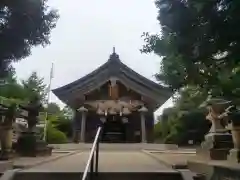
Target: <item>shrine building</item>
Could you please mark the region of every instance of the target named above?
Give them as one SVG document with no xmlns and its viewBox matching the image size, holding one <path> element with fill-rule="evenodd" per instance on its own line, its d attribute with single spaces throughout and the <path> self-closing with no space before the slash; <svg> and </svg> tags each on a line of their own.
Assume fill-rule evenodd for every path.
<svg viewBox="0 0 240 180">
<path fill-rule="evenodd" d="M 114 51 L 110 56 L 108 61 L 89 74 L 71 83 L 53 90 L 53 93 L 62 101 L 72 108 L 75 112 L 73 129 L 74 127 L 74 142 L 84 142 L 88 143 L 93 142 L 98 127 L 102 126 L 101 142 L 112 143 L 144 143 L 153 142 L 154 112 L 172 96 L 172 91 L 142 76 L 121 62 L 118 55 Z"/>
</svg>

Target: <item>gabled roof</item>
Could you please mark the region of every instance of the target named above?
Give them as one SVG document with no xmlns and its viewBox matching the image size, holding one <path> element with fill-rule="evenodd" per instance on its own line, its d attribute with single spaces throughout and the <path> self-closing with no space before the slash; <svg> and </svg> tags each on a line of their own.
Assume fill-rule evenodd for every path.
<svg viewBox="0 0 240 180">
<path fill-rule="evenodd" d="M 71 97 L 75 96 L 74 94 L 78 95 L 82 95 L 94 90 L 102 85 L 108 81 L 111 77 L 115 77 L 122 83 L 126 86 L 144 96 L 149 98 L 153 100 L 157 106 L 162 105 L 166 100 L 170 98 L 173 94 L 171 90 L 156 83 L 144 77 L 133 70 L 121 62 L 118 55 L 114 51 L 110 56 L 109 60 L 98 68 L 92 72 L 85 76 L 73 82 L 61 87 L 52 90 L 55 95 L 60 99 L 66 103 Z"/>
</svg>

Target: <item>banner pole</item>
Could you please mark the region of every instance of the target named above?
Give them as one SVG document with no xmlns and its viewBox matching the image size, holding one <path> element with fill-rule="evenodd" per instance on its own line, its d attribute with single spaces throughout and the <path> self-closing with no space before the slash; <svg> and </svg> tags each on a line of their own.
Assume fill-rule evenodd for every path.
<svg viewBox="0 0 240 180">
<path fill-rule="evenodd" d="M 51 86 L 53 77 L 53 62 L 52 64 L 50 74 L 49 87 L 48 87 L 47 102 L 47 107 L 48 107 L 50 99 Z M 46 112 L 45 115 L 44 130 L 44 137 L 43 138 L 46 143 L 47 139 L 47 126 L 48 112 Z"/>
</svg>

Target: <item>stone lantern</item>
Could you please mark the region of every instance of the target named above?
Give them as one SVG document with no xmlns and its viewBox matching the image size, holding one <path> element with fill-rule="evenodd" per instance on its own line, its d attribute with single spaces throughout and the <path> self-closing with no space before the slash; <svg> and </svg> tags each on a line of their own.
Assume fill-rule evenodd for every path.
<svg viewBox="0 0 240 180">
<path fill-rule="evenodd" d="M 220 116 L 231 103 L 232 102 L 228 101 L 221 99 L 213 98 L 208 100 L 202 105 L 200 106 L 209 108 L 208 109 L 208 113 L 206 117 L 207 120 L 211 121 L 212 125 L 210 130 L 208 134 L 205 137 L 205 141 L 200 145 L 202 146 L 197 153 L 197 154 L 206 156 L 208 158 L 215 160 L 226 160 L 230 149 L 233 147 L 232 139 L 231 135 L 224 126 L 226 125 L 223 120 L 225 119 L 220 118 Z"/>
</svg>

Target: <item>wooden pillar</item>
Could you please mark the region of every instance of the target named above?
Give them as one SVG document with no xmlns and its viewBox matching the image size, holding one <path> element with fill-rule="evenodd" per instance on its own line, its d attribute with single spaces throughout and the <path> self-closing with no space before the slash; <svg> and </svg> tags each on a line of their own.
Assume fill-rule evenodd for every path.
<svg viewBox="0 0 240 180">
<path fill-rule="evenodd" d="M 143 107 L 138 110 L 140 113 L 141 127 L 141 142 L 143 143 L 147 143 L 146 130 L 145 115 L 146 112 L 148 111 L 146 107 L 143 106 Z"/>
<path fill-rule="evenodd" d="M 81 129 L 80 140 L 81 142 L 85 142 L 85 137 L 86 123 L 86 114 L 88 110 L 84 107 L 83 106 L 77 110 L 81 112 L 81 117 L 82 115 L 81 120 Z"/>
</svg>

